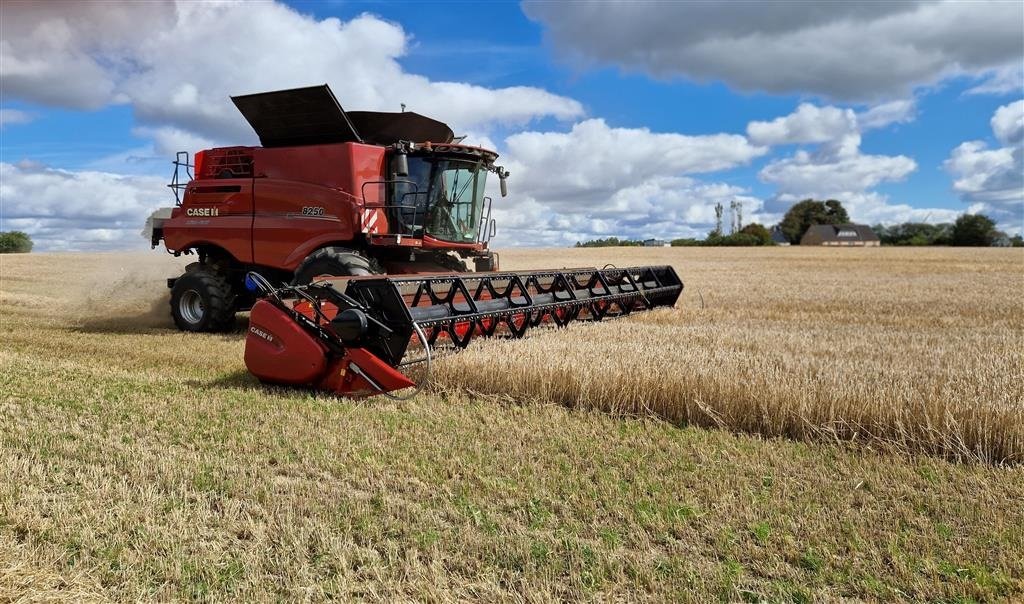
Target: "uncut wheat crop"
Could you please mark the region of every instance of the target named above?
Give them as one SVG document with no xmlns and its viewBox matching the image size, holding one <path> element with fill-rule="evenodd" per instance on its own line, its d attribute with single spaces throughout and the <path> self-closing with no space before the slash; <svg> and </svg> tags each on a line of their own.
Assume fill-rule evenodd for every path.
<svg viewBox="0 0 1024 604">
<path fill-rule="evenodd" d="M 839 440 L 934 454 L 954 459 L 1014 463 L 1024 459 L 1024 250 L 973 249 L 639 249 L 607 248 L 563 251 L 518 251 L 505 253 L 503 269 L 667 263 L 674 265 L 687 287 L 676 308 L 534 334 L 523 340 L 476 341 L 469 349 L 437 365 L 434 388 L 465 390 L 518 402 L 550 402 L 629 415 L 654 415 L 679 423 L 806 440 Z"/>
</svg>

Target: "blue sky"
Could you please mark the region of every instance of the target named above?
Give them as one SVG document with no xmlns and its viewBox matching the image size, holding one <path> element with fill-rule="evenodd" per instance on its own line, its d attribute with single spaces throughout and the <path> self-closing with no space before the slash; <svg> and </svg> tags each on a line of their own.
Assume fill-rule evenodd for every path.
<svg viewBox="0 0 1024 604">
<path fill-rule="evenodd" d="M 946 221 L 965 211 L 988 213 L 1008 232 L 1020 232 L 1024 218 L 1024 88 L 1024 9 L 1020 3 L 758 3 L 754 4 L 310 2 L 248 4 L 56 4 L 6 2 L 3 6 L 0 117 L 0 229 L 26 229 L 43 249 L 118 249 L 144 245 L 137 233 L 149 212 L 172 201 L 165 187 L 174 150 L 255 141 L 228 101 L 228 95 L 329 82 L 342 104 L 351 109 L 398 110 L 398 104 L 448 121 L 458 133 L 497 149 L 512 173 L 512 196 L 500 200 L 498 245 L 563 245 L 591 237 L 703 236 L 711 226 L 715 202 L 743 201 L 746 219 L 772 224 L 793 201 L 810 196 L 842 199 L 856 221 L 892 223 L 908 220 Z"/>
</svg>

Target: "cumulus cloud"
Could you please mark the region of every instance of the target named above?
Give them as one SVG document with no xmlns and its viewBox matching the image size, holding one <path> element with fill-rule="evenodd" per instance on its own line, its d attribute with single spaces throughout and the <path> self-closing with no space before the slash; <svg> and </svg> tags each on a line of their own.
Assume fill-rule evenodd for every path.
<svg viewBox="0 0 1024 604">
<path fill-rule="evenodd" d="M 1009 145 L 1018 144 L 1024 141 L 1024 99 L 1001 107 L 996 110 L 990 122 L 994 133 L 998 140 L 1004 144 Z"/>
<path fill-rule="evenodd" d="M 995 138 L 1004 146 L 993 148 L 983 141 L 977 140 L 964 142 L 954 149 L 944 165 L 946 169 L 954 178 L 953 188 L 964 201 L 971 204 L 970 211 L 987 213 L 1004 229 L 1014 232 L 1021 232 L 1024 227 L 1024 99 L 997 108 L 991 120 L 991 125 Z"/>
<path fill-rule="evenodd" d="M 761 170 L 760 176 L 763 181 L 777 185 L 781 191 L 812 196 L 823 196 L 827 190 L 840 191 L 862 191 L 873 187 L 884 181 L 897 181 L 904 178 L 916 169 L 916 163 L 910 158 L 902 155 L 896 156 L 870 155 L 858 153 L 841 156 L 825 157 L 798 150 L 793 156 L 770 163 Z"/>
<path fill-rule="evenodd" d="M 546 26 L 548 39 L 567 56 L 581 63 L 613 64 L 663 77 L 679 76 L 699 81 L 721 81 L 737 89 L 775 93 L 813 93 L 840 100 L 865 101 L 907 97 L 918 86 L 934 84 L 950 76 L 986 77 L 991 85 L 994 71 L 1019 66 L 1024 47 L 1020 26 L 1024 18 L 1024 5 L 1018 2 L 771 2 L 745 3 L 740 11 L 731 3 L 611 1 L 524 3 L 526 14 Z"/>
<path fill-rule="evenodd" d="M 146 244 L 139 234 L 145 217 L 159 205 L 168 205 L 165 178 L 146 176 L 127 176 L 96 171 L 70 171 L 56 169 L 30 162 L 16 164 L 0 163 L 0 206 L 2 210 L 1 230 L 22 230 L 28 232 L 41 250 L 122 249 L 128 247 L 141 247 Z"/>
<path fill-rule="evenodd" d="M 747 131 L 751 141 L 759 144 L 774 145 L 797 143 L 820 143 L 834 140 L 848 133 L 856 130 L 857 118 L 851 109 L 841 109 L 833 106 L 819 107 L 809 103 L 803 103 L 793 113 L 768 122 L 755 121 L 748 124 Z"/>
<path fill-rule="evenodd" d="M 512 173 L 512 197 L 495 201 L 495 214 L 499 224 L 498 245 L 564 245 L 597 237 L 658 238 L 704 236 L 714 222 L 714 203 L 728 204 L 733 198 L 744 202 L 749 219 L 757 219 L 762 203 L 739 186 L 702 182 L 688 176 L 739 167 L 766 153 L 767 148 L 752 144 L 742 135 L 726 134 L 691 136 L 675 133 L 656 133 L 644 128 L 614 128 L 598 118 L 576 123 L 569 132 L 523 132 L 508 137 L 504 142 L 503 161 Z"/>
<path fill-rule="evenodd" d="M 505 142 L 509 168 L 514 169 L 527 192 L 541 194 L 553 203 L 572 204 L 580 197 L 591 198 L 598 194 L 609 195 L 622 188 L 655 176 L 713 172 L 740 166 L 765 153 L 767 149 L 750 143 L 744 136 L 733 134 L 691 136 L 675 133 L 654 133 L 645 128 L 614 128 L 601 119 L 591 119 L 575 124 L 569 132 L 521 132 L 508 137 Z"/>
<path fill-rule="evenodd" d="M 0 61 L 5 65 L 0 82 L 7 95 L 32 102 L 83 109 L 95 108 L 114 103 L 129 103 L 142 126 L 246 143 L 256 139 L 230 101 L 228 96 L 328 82 L 346 108 L 395 111 L 405 102 L 409 109 L 447 120 L 457 129 L 480 128 L 496 123 L 523 124 L 543 116 L 569 120 L 584 114 L 579 102 L 535 87 L 521 86 L 494 89 L 458 82 L 439 82 L 404 71 L 398 61 L 408 49 L 409 37 L 400 25 L 366 14 L 345 22 L 335 18 L 318 20 L 278 3 L 3 3 Z"/>
</svg>

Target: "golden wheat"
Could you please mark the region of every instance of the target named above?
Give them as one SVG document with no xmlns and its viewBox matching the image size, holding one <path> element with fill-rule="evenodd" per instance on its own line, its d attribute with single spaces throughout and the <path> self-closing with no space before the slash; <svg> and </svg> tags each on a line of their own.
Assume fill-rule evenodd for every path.
<svg viewBox="0 0 1024 604">
<path fill-rule="evenodd" d="M 1023 464 L 955 464 L 918 451 L 1008 461 L 1020 459 L 1020 426 L 1021 256 L 1017 250 L 559 250 L 564 265 L 673 263 L 688 284 L 678 308 L 506 342 L 482 340 L 439 363 L 435 389 L 403 404 L 379 399 L 355 401 L 259 385 L 243 370 L 244 317 L 233 334 L 181 334 L 169 325 L 165 280 L 184 264 L 163 254 L 45 254 L 0 259 L 0 601 L 265 601 L 330 599 L 392 601 L 741 600 L 1012 600 L 1024 593 Z M 901 443 L 910 453 L 877 452 L 833 441 L 870 428 L 870 440 Z M 507 268 L 550 267 L 552 252 L 510 251 L 503 258 Z M 656 417 L 618 418 L 614 413 L 660 416 L 727 429 L 680 428 Z M 796 437 L 765 440 L 760 433 Z"/>
<path fill-rule="evenodd" d="M 655 414 L 671 421 L 801 439 L 832 439 L 880 442 L 951 457 L 1015 463 L 1024 459 L 1024 250 L 892 249 L 793 249 L 761 250 L 575 250 L 560 254 L 569 265 L 672 263 L 687 284 L 686 292 L 676 309 L 656 311 L 602 324 L 574 325 L 564 331 L 538 334 L 524 340 L 480 343 L 438 367 L 437 386 L 503 396 L 515 400 L 548 401 L 627 414 Z M 551 260 L 546 252 L 507 253 L 509 268 L 538 268 Z"/>
</svg>

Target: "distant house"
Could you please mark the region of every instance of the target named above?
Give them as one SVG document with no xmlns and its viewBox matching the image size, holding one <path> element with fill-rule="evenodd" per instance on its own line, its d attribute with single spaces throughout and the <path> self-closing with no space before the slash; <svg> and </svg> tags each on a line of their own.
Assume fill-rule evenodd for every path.
<svg viewBox="0 0 1024 604">
<path fill-rule="evenodd" d="M 772 228 L 771 233 L 771 238 L 775 245 L 780 246 L 787 246 L 791 245 L 789 240 L 782 231 L 780 227 L 777 225 Z"/>
<path fill-rule="evenodd" d="M 657 239 L 649 239 L 643 241 L 643 246 L 648 247 L 670 247 L 670 243 L 666 241 Z"/>
<path fill-rule="evenodd" d="M 863 247 L 880 245 L 880 240 L 868 225 L 848 224 L 840 224 L 838 225 L 812 225 L 801 238 L 800 245 L 843 246 L 856 246 Z"/>
</svg>

